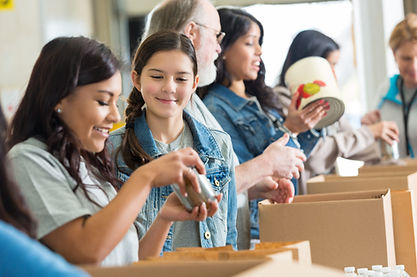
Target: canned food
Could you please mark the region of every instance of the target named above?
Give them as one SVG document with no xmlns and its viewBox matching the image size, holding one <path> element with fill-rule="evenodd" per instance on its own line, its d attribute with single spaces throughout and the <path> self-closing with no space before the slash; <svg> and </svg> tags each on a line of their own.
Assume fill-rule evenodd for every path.
<svg viewBox="0 0 417 277">
<path fill-rule="evenodd" d="M 187 197 L 181 194 L 180 189 L 178 184 L 172 184 L 171 186 L 176 194 L 180 201 L 184 206 L 187 210 L 191 211 L 194 206 L 200 206 L 204 201 L 207 205 L 209 201 L 216 201 L 215 193 L 210 182 L 205 175 L 199 174 L 195 168 L 192 169 L 196 175 L 201 189 L 201 193 L 197 193 L 194 189 L 190 181 L 185 176 L 185 188 L 187 193 Z"/>
<path fill-rule="evenodd" d="M 398 144 L 395 140 L 391 145 L 381 140 L 380 143 L 381 154 L 382 160 L 397 160 L 399 159 L 399 155 Z"/>
</svg>

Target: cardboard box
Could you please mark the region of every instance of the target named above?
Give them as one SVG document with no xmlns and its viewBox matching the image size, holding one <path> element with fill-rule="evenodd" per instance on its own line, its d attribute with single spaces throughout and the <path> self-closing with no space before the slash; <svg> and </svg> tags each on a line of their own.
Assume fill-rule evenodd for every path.
<svg viewBox="0 0 417 277">
<path fill-rule="evenodd" d="M 411 277 L 417 277 L 417 231 L 416 226 L 417 222 L 415 210 L 416 210 L 414 197 L 411 191 L 392 191 L 391 197 L 393 217 L 394 237 L 396 257 L 397 264 L 404 264 L 407 272 L 409 273 Z"/>
<path fill-rule="evenodd" d="M 378 177 L 372 176 L 343 177 L 339 177 L 317 176 L 311 179 L 307 183 L 307 188 L 308 194 L 336 192 L 350 191 L 373 190 L 389 189 L 394 190 L 415 190 L 417 195 L 417 172 L 406 174 L 394 175 Z"/>
<path fill-rule="evenodd" d="M 386 172 L 390 173 L 395 174 L 396 171 L 417 171 L 417 159 L 401 159 L 403 160 L 398 160 L 397 163 L 393 164 L 383 164 L 364 166 L 360 168 L 359 169 L 359 175 L 366 173 L 377 172 L 381 173 Z"/>
<path fill-rule="evenodd" d="M 278 263 L 271 261 L 254 267 L 241 273 L 235 276 L 242 277 L 252 277 L 267 276 L 304 277 L 341 277 L 345 276 L 341 271 L 318 265 L 302 265 L 294 263 L 290 264 Z"/>
<path fill-rule="evenodd" d="M 291 242 L 263 242 L 256 244 L 255 245 L 255 251 L 258 251 L 262 249 L 288 249 L 292 251 L 293 257 L 293 261 L 295 261 L 301 264 L 311 265 L 312 264 L 311 259 L 311 254 L 310 245 L 309 241 L 293 241 Z"/>
<path fill-rule="evenodd" d="M 279 241 L 304 240 L 310 240 L 312 262 L 318 264 L 342 269 L 346 266 L 367 267 L 377 264 L 392 266 L 396 265 L 390 191 L 385 189 L 379 191 L 340 193 L 296 196 L 292 204 L 272 204 L 268 201 L 261 202 L 259 206 L 260 240 L 264 242 Z"/>
<path fill-rule="evenodd" d="M 279 260 L 289 262 L 293 262 L 293 251 L 290 249 L 281 248 L 279 249 L 263 249 L 255 251 L 255 250 L 227 251 L 194 251 L 188 252 L 184 251 L 176 252 L 166 252 L 163 256 L 151 257 L 145 261 L 155 261 L 159 262 L 172 261 L 221 261 L 244 260 L 254 260 L 258 259 L 262 260 L 269 259 Z"/>
<path fill-rule="evenodd" d="M 247 260 L 243 261 L 175 261 L 159 263 L 153 262 L 140 262 L 134 265 L 121 267 L 83 267 L 83 269 L 93 277 L 124 277 L 167 276 L 174 277 L 178 276 L 183 277 L 187 276 L 210 277 L 223 277 L 236 275 L 256 266 L 264 263 L 268 260 Z"/>
<path fill-rule="evenodd" d="M 255 259 L 269 257 L 275 260 L 285 261 L 285 259 L 307 265 L 311 265 L 311 254 L 309 241 L 289 241 L 285 242 L 263 242 L 255 244 L 254 250 L 246 250 L 234 251 L 232 246 L 228 246 L 211 248 L 194 247 L 186 248 L 179 248 L 174 252 L 166 252 L 162 257 L 152 257 L 147 259 L 150 260 L 209 260 L 227 260 L 250 259 Z M 291 254 L 288 259 L 285 255 L 288 250 Z"/>
<path fill-rule="evenodd" d="M 409 274 L 413 277 L 417 277 L 417 184 L 416 179 L 417 173 L 395 176 L 377 177 L 340 177 L 316 176 L 313 180 L 308 182 L 308 191 L 311 193 L 320 193 L 324 191 L 331 192 L 343 192 L 373 189 L 391 189 L 391 196 L 393 220 L 394 240 L 395 245 L 396 259 L 398 264 L 404 264 Z"/>
<path fill-rule="evenodd" d="M 342 277 L 345 275 L 340 271 L 316 265 L 302 265 L 295 263 L 290 263 L 262 260 L 257 260 L 253 261 L 247 260 L 245 261 L 216 261 L 180 262 L 150 263 L 146 262 L 133 266 L 103 268 L 97 267 L 83 267 L 83 269 L 93 277 L 134 277 L 159 276 L 182 277 L 192 276 L 205 277 L 224 277 L 228 276 L 247 277 L 272 276 L 311 277 Z"/>
</svg>

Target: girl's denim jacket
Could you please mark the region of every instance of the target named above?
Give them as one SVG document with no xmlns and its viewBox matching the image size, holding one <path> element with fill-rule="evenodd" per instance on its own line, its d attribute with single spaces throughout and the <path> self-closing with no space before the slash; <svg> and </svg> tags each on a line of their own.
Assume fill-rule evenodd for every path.
<svg viewBox="0 0 417 277">
<path fill-rule="evenodd" d="M 199 223 L 200 237 L 201 246 L 206 248 L 223 246 L 227 244 L 236 248 L 237 236 L 236 222 L 237 212 L 237 205 L 234 163 L 233 156 L 233 151 L 230 138 L 225 132 L 217 130 L 210 130 L 202 124 L 191 117 L 188 113 L 184 112 L 184 118 L 186 122 L 191 130 L 193 137 L 194 148 L 205 165 L 206 175 L 210 181 L 215 192 L 224 194 L 219 205 L 219 209 L 216 214 Z M 150 193 L 138 217 L 138 228 L 139 238 L 143 237 L 155 219 L 166 199 L 173 191 L 170 186 L 152 188 Z M 144 150 L 153 158 L 157 158 L 162 155 L 158 149 L 143 114 L 135 120 L 134 127 L 135 133 L 139 143 Z M 132 171 L 124 162 L 119 153 L 118 157 L 114 157 L 117 162 L 117 174 L 119 179 L 124 182 L 128 179 Z M 123 127 L 111 133 L 110 137 L 111 145 L 113 152 L 121 145 L 122 137 L 125 131 Z M 171 227 L 164 245 L 163 251 L 172 251 L 172 243 L 173 227 Z"/>
<path fill-rule="evenodd" d="M 276 110 L 269 110 L 269 117 L 261 110 L 256 102 L 245 99 L 239 96 L 224 86 L 219 84 L 215 84 L 210 89 L 203 101 L 222 127 L 231 137 L 234 150 L 241 164 L 259 155 L 272 143 L 282 136 L 286 131 L 283 125 L 284 119 Z M 295 147 L 303 151 L 306 156 L 310 154 L 321 135 L 316 130 L 312 130 L 300 134 L 295 138 L 290 137 L 287 146 Z M 258 209 L 258 204 L 259 200 L 250 200 L 251 220 L 251 238 L 259 238 Z M 296 180 L 293 179 L 296 191 L 297 192 Z"/>
</svg>

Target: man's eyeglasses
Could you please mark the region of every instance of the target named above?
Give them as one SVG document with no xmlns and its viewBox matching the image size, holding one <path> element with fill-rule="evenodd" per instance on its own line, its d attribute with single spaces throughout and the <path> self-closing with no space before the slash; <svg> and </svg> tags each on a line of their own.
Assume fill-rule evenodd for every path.
<svg viewBox="0 0 417 277">
<path fill-rule="evenodd" d="M 195 23 L 196 25 L 206 28 L 210 29 L 214 31 L 215 31 L 216 38 L 218 43 L 221 44 L 222 41 L 226 34 L 225 33 L 221 31 L 217 31 L 217 30 L 207 25 L 196 22 Z"/>
</svg>

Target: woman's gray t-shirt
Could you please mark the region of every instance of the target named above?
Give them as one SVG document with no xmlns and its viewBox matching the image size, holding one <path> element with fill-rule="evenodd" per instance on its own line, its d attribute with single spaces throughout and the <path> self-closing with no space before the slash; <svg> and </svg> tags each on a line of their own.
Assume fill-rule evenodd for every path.
<svg viewBox="0 0 417 277">
<path fill-rule="evenodd" d="M 98 180 L 88 171 L 84 162 L 80 163 L 80 174 L 83 183 L 87 185 L 88 195 L 102 207 L 100 207 L 89 201 L 80 187 L 74 193 L 73 191 L 76 185 L 75 181 L 69 174 L 61 162 L 47 150 L 47 146 L 42 142 L 34 138 L 30 138 L 25 141 L 15 145 L 8 153 L 8 157 L 11 162 L 15 179 L 20 188 L 22 193 L 31 212 L 38 222 L 37 238 L 40 239 L 54 230 L 67 223 L 82 216 L 89 216 L 94 214 L 109 203 L 117 194 L 116 190 L 109 183 Z M 125 236 L 106 258 L 101 263 L 102 266 L 116 266 L 129 264 L 138 260 L 138 253 L 139 245 L 136 227 L 132 224 Z"/>
</svg>

